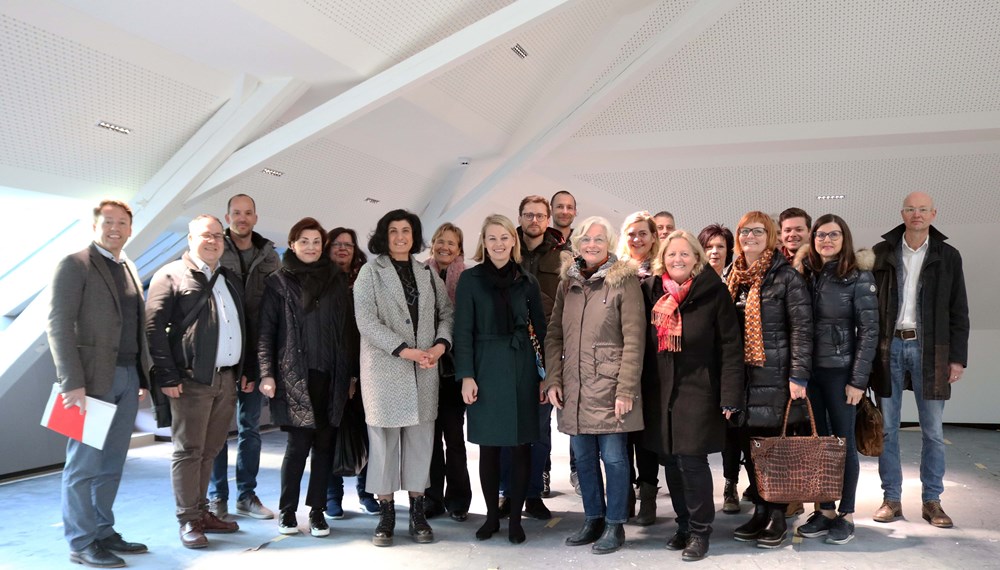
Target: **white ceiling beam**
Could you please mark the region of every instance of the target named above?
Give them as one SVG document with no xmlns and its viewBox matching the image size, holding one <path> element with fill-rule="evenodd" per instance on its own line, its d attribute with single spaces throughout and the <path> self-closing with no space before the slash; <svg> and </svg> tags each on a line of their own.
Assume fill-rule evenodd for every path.
<svg viewBox="0 0 1000 570">
<path fill-rule="evenodd" d="M 613 102 L 614 98 L 632 86 L 694 39 L 723 16 L 738 6 L 740 0 L 704 0 L 697 3 L 675 19 L 660 35 L 639 50 L 613 72 L 606 76 L 601 85 L 570 102 L 562 110 L 545 123 L 536 125 L 531 136 L 517 135 L 527 141 L 511 151 L 506 159 L 480 183 L 448 209 L 444 216 L 450 219 L 459 217 L 479 200 L 496 188 L 503 180 L 528 168 L 544 157 L 570 137 L 588 120 Z"/>
<path fill-rule="evenodd" d="M 307 143 L 423 85 L 465 61 L 492 47 L 494 43 L 512 35 L 524 26 L 571 4 L 573 0 L 519 0 L 378 74 L 262 137 L 235 153 L 212 174 L 191 197 L 201 199 L 247 171 L 255 169 L 277 154 L 294 146 Z"/>
</svg>

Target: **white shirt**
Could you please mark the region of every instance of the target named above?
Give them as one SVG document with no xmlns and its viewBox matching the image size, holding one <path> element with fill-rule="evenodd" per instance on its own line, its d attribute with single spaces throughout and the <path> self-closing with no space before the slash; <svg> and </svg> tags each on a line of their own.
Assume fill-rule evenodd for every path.
<svg viewBox="0 0 1000 570">
<path fill-rule="evenodd" d="M 903 270 L 902 276 L 903 282 L 903 295 L 900 301 L 900 307 L 897 318 L 896 325 L 896 330 L 915 329 L 917 324 L 917 298 L 920 274 L 929 245 L 929 233 L 923 244 L 915 250 L 910 248 L 904 237 L 901 241 Z"/>
<path fill-rule="evenodd" d="M 219 328 L 218 342 L 215 367 L 233 366 L 239 363 L 242 353 L 242 337 L 238 309 L 223 276 L 216 280 L 212 291 L 215 303 Z M 190 258 L 209 280 L 213 274 L 211 268 L 194 254 L 190 253 Z M 221 263 L 216 269 L 221 269 Z"/>
<path fill-rule="evenodd" d="M 126 258 L 123 251 L 121 254 L 121 257 L 115 257 L 110 251 L 106 249 L 97 242 L 93 242 L 95 247 L 96 247 L 101 255 L 107 258 L 120 264 L 124 263 Z"/>
</svg>

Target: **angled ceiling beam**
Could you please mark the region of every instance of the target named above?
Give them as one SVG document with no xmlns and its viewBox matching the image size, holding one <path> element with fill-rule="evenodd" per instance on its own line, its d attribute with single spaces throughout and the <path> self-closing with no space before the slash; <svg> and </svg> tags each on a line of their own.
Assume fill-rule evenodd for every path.
<svg viewBox="0 0 1000 570">
<path fill-rule="evenodd" d="M 307 143 L 341 126 L 430 81 L 463 62 L 475 56 L 530 23 L 573 4 L 573 0 L 518 0 L 512 4 L 490 15 L 361 83 L 301 116 L 269 133 L 236 152 L 207 179 L 190 198 L 201 200 L 245 172 L 255 169 L 273 156 L 294 146 Z"/>
<path fill-rule="evenodd" d="M 740 4 L 740 0 L 727 0 L 709 1 L 705 0 L 696 3 L 672 22 L 661 34 L 640 49 L 603 79 L 601 84 L 575 100 L 571 100 L 558 112 L 539 111 L 541 116 L 550 115 L 550 120 L 535 123 L 533 133 L 517 133 L 516 138 L 526 141 L 510 151 L 507 158 L 481 182 L 446 211 L 443 217 L 455 220 L 507 178 L 524 170 L 552 151 L 570 137 L 588 120 L 611 103 L 615 97 L 632 86 L 698 36 L 722 17 Z M 586 54 L 580 57 L 584 61 L 582 69 L 586 69 Z"/>
</svg>

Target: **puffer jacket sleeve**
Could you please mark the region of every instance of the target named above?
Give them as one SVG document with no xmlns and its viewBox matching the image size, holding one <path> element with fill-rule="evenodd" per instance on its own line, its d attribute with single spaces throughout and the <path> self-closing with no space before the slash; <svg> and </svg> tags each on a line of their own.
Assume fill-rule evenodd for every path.
<svg viewBox="0 0 1000 570">
<path fill-rule="evenodd" d="M 800 380 L 808 381 L 811 377 L 813 344 L 813 313 L 811 296 L 804 278 L 796 271 L 790 267 L 785 273 L 786 296 L 785 301 L 788 320 L 791 359 L 790 376 Z"/>
<path fill-rule="evenodd" d="M 640 380 L 645 349 L 646 321 L 645 307 L 640 282 L 634 278 L 627 278 L 622 285 L 624 289 L 620 308 L 623 343 L 622 358 L 616 390 L 616 398 L 633 399 L 640 394 Z"/>
<path fill-rule="evenodd" d="M 267 278 L 259 309 L 258 336 L 256 350 L 260 373 L 260 378 L 275 378 L 278 371 L 276 348 L 279 331 L 279 320 L 282 315 L 282 300 L 275 286 L 276 274 Z"/>
<path fill-rule="evenodd" d="M 878 317 L 878 300 L 874 277 L 870 271 L 860 271 L 854 286 L 854 296 L 853 300 L 856 341 L 852 369 L 852 376 L 850 384 L 856 388 L 863 390 L 867 388 L 878 341 L 879 330 Z"/>
<path fill-rule="evenodd" d="M 562 321 L 567 287 L 565 276 L 558 286 L 550 319 L 549 319 L 544 342 L 546 373 L 546 377 L 542 385 L 545 391 L 554 386 L 562 387 L 563 381 L 562 375 L 563 371 L 563 325 Z"/>
</svg>

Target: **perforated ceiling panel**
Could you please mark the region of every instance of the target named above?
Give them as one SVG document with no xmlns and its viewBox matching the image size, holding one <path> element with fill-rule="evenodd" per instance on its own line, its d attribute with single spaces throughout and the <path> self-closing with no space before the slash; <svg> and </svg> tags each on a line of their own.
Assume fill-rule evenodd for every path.
<svg viewBox="0 0 1000 570">
<path fill-rule="evenodd" d="M 733 227 L 743 213 L 752 210 L 778 212 L 790 206 L 801 207 L 815 216 L 830 212 L 840 214 L 853 227 L 889 228 L 899 223 L 898 213 L 902 200 L 909 192 L 920 190 L 937 197 L 940 223 L 951 224 L 995 223 L 1000 217 L 1000 201 L 996 197 L 997 182 L 1000 178 L 1000 154 L 971 155 L 788 164 L 753 165 L 690 169 L 593 173 L 580 174 L 575 177 L 640 209 L 673 211 L 682 227 L 696 232 L 709 223 L 721 222 Z M 817 195 L 846 195 L 845 200 L 818 200 Z"/>
<path fill-rule="evenodd" d="M 683 130 L 993 111 L 1000 109 L 1000 2 L 995 0 L 760 0 L 743 2 L 582 128 L 576 136 L 618 135 Z"/>
<path fill-rule="evenodd" d="M 610 0 L 589 0 L 570 10 L 564 11 L 527 28 L 525 32 L 473 59 L 435 80 L 434 85 L 503 131 L 511 134 L 537 102 L 538 98 L 566 66 L 572 64 L 603 21 L 611 4 Z M 527 57 L 521 58 L 511 49 L 516 42 L 527 52 Z"/>
<path fill-rule="evenodd" d="M 427 0 L 419 2 L 400 2 L 396 0 L 302 0 L 308 5 L 324 16 L 332 20 L 387 56 L 394 62 L 400 61 L 428 47 L 483 18 L 510 4 L 514 0 Z"/>
<path fill-rule="evenodd" d="M 138 189 L 180 148 L 223 102 L 216 96 L 121 59 L 51 33 L 4 14 L 0 15 L 0 114 L 3 118 L 3 135 L 0 139 L 0 164 L 65 176 L 119 188 Z M 132 134 L 124 135 L 96 127 L 101 120 L 132 128 Z"/>
</svg>

